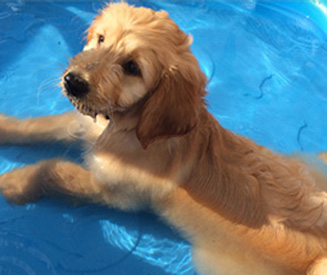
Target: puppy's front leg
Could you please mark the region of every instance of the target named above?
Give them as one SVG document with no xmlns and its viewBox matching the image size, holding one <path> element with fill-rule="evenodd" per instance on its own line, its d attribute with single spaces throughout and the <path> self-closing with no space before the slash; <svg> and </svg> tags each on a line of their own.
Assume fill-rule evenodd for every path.
<svg viewBox="0 0 327 275">
<path fill-rule="evenodd" d="M 76 112 L 67 112 L 59 115 L 45 116 L 20 120 L 14 117 L 9 117 L 0 114 L 0 144 L 26 144 L 44 142 L 49 142 L 62 141 L 66 143 L 71 143 L 80 139 L 88 140 L 95 139 L 100 135 L 103 129 L 100 128 L 94 124 L 91 118 L 82 115 Z"/>
<path fill-rule="evenodd" d="M 90 172 L 75 164 L 70 162 L 65 162 L 57 160 L 46 160 L 35 165 L 31 165 L 20 168 L 6 174 L 0 175 L 0 191 L 6 198 L 18 204 L 24 204 L 28 202 L 32 202 L 37 200 L 44 196 L 59 197 L 65 197 L 69 199 L 76 200 L 76 199 L 97 202 L 102 202 L 103 187 L 95 180 Z"/>
</svg>

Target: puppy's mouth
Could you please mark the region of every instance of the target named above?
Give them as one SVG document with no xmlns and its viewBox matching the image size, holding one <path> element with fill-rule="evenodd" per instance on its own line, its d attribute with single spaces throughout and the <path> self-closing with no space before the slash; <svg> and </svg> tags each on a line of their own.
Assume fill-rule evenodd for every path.
<svg viewBox="0 0 327 275">
<path fill-rule="evenodd" d="M 62 88 L 63 94 L 66 95 L 72 104 L 78 111 L 84 115 L 91 116 L 94 120 L 99 115 L 108 119 L 111 112 L 112 112 L 111 108 L 106 107 L 104 108 L 100 107 L 95 104 L 89 99 L 87 95 L 91 92 L 91 88 L 89 83 L 80 74 L 73 71 L 66 71 L 60 84 Z M 109 106 L 112 104 L 105 104 L 101 106 Z"/>
<path fill-rule="evenodd" d="M 113 111 L 113 110 L 97 108 L 97 107 L 89 103 L 82 101 L 79 99 L 73 96 L 67 94 L 67 91 L 66 94 L 68 98 L 72 104 L 78 111 L 84 115 L 86 115 L 91 117 L 95 120 L 97 116 L 100 115 L 106 119 L 108 120 L 110 119 L 110 115 Z"/>
</svg>

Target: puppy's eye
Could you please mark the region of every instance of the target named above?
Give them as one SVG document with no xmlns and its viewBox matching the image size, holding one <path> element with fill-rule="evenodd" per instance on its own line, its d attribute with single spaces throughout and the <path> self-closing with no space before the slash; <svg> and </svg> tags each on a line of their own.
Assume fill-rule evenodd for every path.
<svg viewBox="0 0 327 275">
<path fill-rule="evenodd" d="M 103 35 L 100 35 L 98 38 L 98 45 L 99 45 L 104 42 L 105 38 Z"/>
<path fill-rule="evenodd" d="M 137 76 L 141 75 L 141 71 L 137 64 L 138 63 L 136 63 L 132 60 L 131 60 L 127 62 L 122 65 L 123 68 L 125 73 L 129 75 L 136 76 Z"/>
</svg>

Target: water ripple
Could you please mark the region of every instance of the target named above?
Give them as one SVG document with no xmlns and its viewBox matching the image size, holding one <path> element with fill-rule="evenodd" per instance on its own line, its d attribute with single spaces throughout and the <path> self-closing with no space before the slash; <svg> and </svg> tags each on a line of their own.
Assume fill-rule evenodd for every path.
<svg viewBox="0 0 327 275">
<path fill-rule="evenodd" d="M 256 99 L 261 99 L 263 97 L 264 93 L 264 92 L 263 88 L 265 84 L 267 81 L 272 79 L 275 75 L 276 74 L 272 74 L 268 76 L 263 79 L 260 84 L 259 87 L 260 93 L 261 91 L 260 95 L 257 96 Z"/>
<path fill-rule="evenodd" d="M 35 243 L 22 235 L 12 233 L 7 231 L 3 229 L 0 233 L 0 251 L 5 251 L 0 258 L 0 274 L 22 274 L 33 275 L 40 274 L 40 267 L 43 266 L 42 269 L 47 271 L 47 275 L 48 274 L 56 275 L 55 269 L 47 255 L 38 249 Z"/>
<path fill-rule="evenodd" d="M 297 135 L 297 142 L 300 146 L 302 152 L 303 150 L 304 149 L 302 144 L 301 141 L 301 135 L 304 129 L 305 129 L 309 126 L 308 125 L 305 121 L 304 124 L 300 127 L 299 127 Z"/>
<path fill-rule="evenodd" d="M 152 265 L 161 267 L 170 274 L 184 274 L 189 272 L 192 270 L 191 259 L 191 249 L 190 245 L 183 242 L 178 243 L 177 242 L 166 238 L 157 238 L 151 234 L 140 234 L 140 231 L 128 231 L 125 227 L 114 224 L 108 220 L 101 221 L 102 228 L 105 240 L 115 247 L 128 252 L 128 253 L 125 257 L 130 253 L 136 255 Z"/>
</svg>

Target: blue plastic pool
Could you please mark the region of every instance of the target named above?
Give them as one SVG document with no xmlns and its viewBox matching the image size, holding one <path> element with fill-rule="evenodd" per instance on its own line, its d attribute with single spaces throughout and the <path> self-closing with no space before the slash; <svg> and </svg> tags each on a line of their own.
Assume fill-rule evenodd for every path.
<svg viewBox="0 0 327 275">
<path fill-rule="evenodd" d="M 169 1 L 141 0 L 128 2 L 157 9 L 165 9 L 184 31 L 192 34 L 194 38 L 193 50 L 210 81 L 208 100 L 212 112 L 222 125 L 276 151 L 288 153 L 295 151 L 318 152 L 327 148 L 327 1 L 318 0 L 296 1 L 256 0 L 222 1 Z M 91 205 L 73 207 L 59 200 L 44 199 L 38 203 L 24 206 L 11 206 L 0 196 L 0 274 L 154 274 L 195 274 L 191 259 L 191 246 L 174 231 L 150 213 L 131 214 Z M 72 108 L 67 99 L 63 98 L 57 83 L 67 63 L 67 57 L 74 55 L 83 48 L 83 33 L 98 9 L 103 6 L 103 2 L 74 1 L 70 2 L 40 1 L 0 1 L 0 112 L 22 118 L 63 112 Z M 40 145 L 36 146 L 0 146 L 0 173 L 46 158 L 65 157 L 77 162 L 81 161 L 79 151 L 73 147 L 68 149 L 57 145 Z"/>
</svg>

